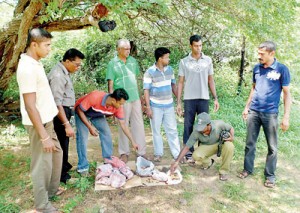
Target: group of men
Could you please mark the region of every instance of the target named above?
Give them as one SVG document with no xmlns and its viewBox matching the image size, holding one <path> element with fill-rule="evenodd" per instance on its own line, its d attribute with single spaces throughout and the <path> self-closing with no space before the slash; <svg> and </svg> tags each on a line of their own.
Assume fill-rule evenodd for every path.
<svg viewBox="0 0 300 213">
<path fill-rule="evenodd" d="M 106 75 L 108 86 L 108 93 L 103 91 L 94 91 L 82 97 L 75 101 L 75 93 L 70 75 L 78 70 L 85 56 L 79 50 L 69 49 L 64 55 L 62 61 L 58 62 L 47 76 L 42 65 L 38 60 L 47 56 L 51 49 L 51 34 L 42 28 L 35 28 L 29 31 L 26 50 L 21 56 L 17 71 L 17 79 L 20 91 L 22 121 L 29 134 L 31 153 L 31 174 L 33 185 L 35 209 L 39 212 L 58 212 L 48 199 L 63 192 L 59 185 L 60 181 L 65 183 L 70 177 L 68 171 L 73 167 L 68 161 L 69 137 L 74 137 L 75 133 L 70 123 L 70 118 L 75 112 L 76 132 L 76 142 L 78 157 L 78 164 L 77 171 L 83 176 L 88 175 L 89 167 L 87 155 L 87 142 L 89 133 L 93 136 L 99 136 L 102 150 L 102 157 L 110 159 L 113 153 L 113 147 L 110 129 L 106 119 L 107 115 L 117 117 L 119 123 L 118 142 L 118 149 L 120 157 L 123 161 L 127 162 L 130 152 L 129 140 L 138 155 L 147 158 L 144 125 L 140 97 L 137 80 L 140 70 L 137 62 L 130 54 L 130 42 L 124 38 L 117 42 L 117 55 L 109 62 Z M 209 114 L 209 90 L 214 100 L 214 111 L 218 111 L 219 105 L 213 77 L 213 66 L 211 58 L 202 53 L 202 41 L 200 35 L 192 35 L 190 39 L 191 53 L 180 61 L 179 68 L 179 80 L 177 88 L 173 69 L 169 66 L 170 50 L 164 47 L 157 48 L 154 53 L 155 62 L 144 74 L 143 85 L 147 116 L 150 120 L 153 139 L 154 153 L 154 161 L 160 162 L 164 153 L 161 132 L 161 125 L 163 125 L 174 161 L 169 169 L 173 172 L 181 161 L 198 164 L 204 169 L 208 169 L 213 163 L 212 155 L 217 154 L 221 132 L 225 131 L 230 134 L 223 142 L 221 156 L 222 162 L 219 172 L 219 179 L 223 181 L 228 179 L 227 175 L 234 150 L 234 129 L 231 125 L 220 120 L 211 120 Z M 290 77 L 288 68 L 275 59 L 275 43 L 267 41 L 261 44 L 258 49 L 259 63 L 253 70 L 253 85 L 242 117 L 247 120 L 247 136 L 245 152 L 244 169 L 239 175 L 240 179 L 248 177 L 253 171 L 257 138 L 262 125 L 267 140 L 268 152 L 265 170 L 265 187 L 274 187 L 277 151 L 278 109 L 281 91 L 283 90 L 284 114 L 281 127 L 284 131 L 288 129 L 291 97 L 289 90 Z M 184 147 L 180 150 L 176 119 L 176 111 L 179 116 L 184 115 L 184 128 L 183 141 Z M 177 107 L 175 112 L 172 93 L 177 97 Z M 184 113 L 181 104 L 181 97 L 184 90 Z M 194 150 L 194 145 L 198 141 L 198 147 Z"/>
</svg>

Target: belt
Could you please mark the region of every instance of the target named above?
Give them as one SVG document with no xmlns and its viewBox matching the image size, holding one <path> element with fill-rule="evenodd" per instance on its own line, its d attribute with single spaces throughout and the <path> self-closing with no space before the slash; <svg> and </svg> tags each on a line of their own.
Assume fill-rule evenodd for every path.
<svg viewBox="0 0 300 213">
<path fill-rule="evenodd" d="M 74 106 L 62 106 L 65 108 L 73 110 L 74 108 Z"/>
</svg>

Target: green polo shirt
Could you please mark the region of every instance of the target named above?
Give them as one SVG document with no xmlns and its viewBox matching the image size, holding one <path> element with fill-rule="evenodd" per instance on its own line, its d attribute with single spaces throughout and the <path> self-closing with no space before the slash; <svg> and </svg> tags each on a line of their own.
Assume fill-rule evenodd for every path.
<svg viewBox="0 0 300 213">
<path fill-rule="evenodd" d="M 136 77 L 139 73 L 139 67 L 137 61 L 133 57 L 129 56 L 126 60 L 126 64 L 121 60 L 120 60 L 118 56 L 115 56 L 109 63 L 107 69 L 106 76 L 106 80 L 112 80 L 113 82 L 113 89 L 124 88 L 128 94 L 130 99 L 126 102 L 131 102 L 135 101 L 139 99 L 139 95 L 137 82 Z"/>
<path fill-rule="evenodd" d="M 217 143 L 218 143 L 219 138 L 221 131 L 225 130 L 226 131 L 231 131 L 229 130 L 233 127 L 229 124 L 228 124 L 221 120 L 212 120 L 211 123 L 212 128 L 210 133 L 209 135 L 205 135 L 201 133 L 194 128 L 194 129 L 188 140 L 186 144 L 189 148 L 193 147 L 194 144 L 199 141 L 202 144 L 207 145 L 211 145 Z"/>
</svg>

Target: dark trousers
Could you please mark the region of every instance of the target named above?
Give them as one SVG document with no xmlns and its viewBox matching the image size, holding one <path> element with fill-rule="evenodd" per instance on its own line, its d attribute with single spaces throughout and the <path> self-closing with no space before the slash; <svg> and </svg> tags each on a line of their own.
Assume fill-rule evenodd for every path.
<svg viewBox="0 0 300 213">
<path fill-rule="evenodd" d="M 199 99 L 192 99 L 190 100 L 184 100 L 184 129 L 183 140 L 183 144 L 184 146 L 187 142 L 193 130 L 193 127 L 196 115 L 200 114 L 200 113 L 204 112 L 208 113 L 209 111 L 209 100 Z M 193 146 L 192 148 L 191 146 L 190 151 L 193 152 L 194 150 Z"/>
<path fill-rule="evenodd" d="M 63 158 L 61 176 L 60 181 L 64 183 L 66 183 L 67 180 L 70 179 L 70 174 L 69 176 L 68 172 L 72 167 L 72 165 L 68 162 L 69 142 L 69 137 L 66 136 L 65 127 L 57 116 L 53 119 L 54 127 L 57 137 L 60 143 L 61 147 L 63 151 Z M 64 110 L 67 118 L 69 121 L 72 115 L 72 109 L 69 108 L 71 107 L 64 107 Z"/>
<path fill-rule="evenodd" d="M 256 145 L 260 130 L 262 126 L 265 135 L 268 148 L 268 153 L 266 159 L 266 163 L 264 173 L 265 177 L 271 181 L 275 181 L 275 173 L 277 161 L 277 153 L 278 135 L 277 131 L 278 131 L 278 113 L 268 113 L 258 112 L 250 110 L 248 114 L 247 121 L 247 135 L 245 151 L 244 165 L 244 169 L 250 173 L 253 173 L 254 166 L 254 162 L 256 150 Z"/>
</svg>

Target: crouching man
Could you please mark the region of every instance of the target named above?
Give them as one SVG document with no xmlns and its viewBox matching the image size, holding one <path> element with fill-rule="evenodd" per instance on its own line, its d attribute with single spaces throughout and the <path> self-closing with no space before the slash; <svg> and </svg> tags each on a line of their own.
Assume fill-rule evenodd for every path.
<svg viewBox="0 0 300 213">
<path fill-rule="evenodd" d="M 198 115 L 198 123 L 196 124 L 192 133 L 183 149 L 181 151 L 178 158 L 171 165 L 170 169 L 171 173 L 173 173 L 181 160 L 193 145 L 198 141 L 199 145 L 193 153 L 192 157 L 195 161 L 195 164 L 200 165 L 202 169 L 209 169 L 215 161 L 211 157 L 212 155 L 217 154 L 218 150 L 220 135 L 222 131 L 226 131 L 230 133 L 230 137 L 224 139 L 224 143 L 222 146 L 222 150 L 221 154 L 222 162 L 219 172 L 219 178 L 221 181 L 225 181 L 228 179 L 227 175 L 230 169 L 230 164 L 233 156 L 234 150 L 233 139 L 234 141 L 234 130 L 232 126 L 228 124 L 221 120 L 211 120 L 210 115 L 204 112 Z"/>
<path fill-rule="evenodd" d="M 76 136 L 76 142 L 78 157 L 78 166 L 77 171 L 83 176 L 88 176 L 89 164 L 87 158 L 87 150 L 88 132 L 93 136 L 99 136 L 101 143 L 102 153 L 102 157 L 110 160 L 113 153 L 113 147 L 111 133 L 109 126 L 106 120 L 106 116 L 114 115 L 119 121 L 119 123 L 124 133 L 128 138 L 131 142 L 135 150 L 138 150 L 138 146 L 133 139 L 128 127 L 125 124 L 123 106 L 126 101 L 129 98 L 127 93 L 123 88 L 116 89 L 111 95 L 102 91 L 94 91 L 78 99 L 75 105 L 75 120 L 77 129 Z"/>
</svg>

